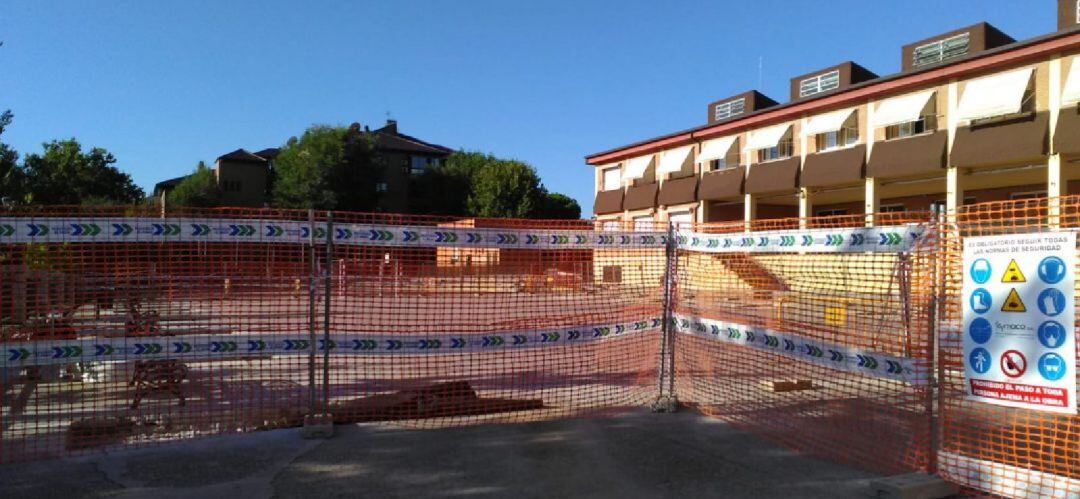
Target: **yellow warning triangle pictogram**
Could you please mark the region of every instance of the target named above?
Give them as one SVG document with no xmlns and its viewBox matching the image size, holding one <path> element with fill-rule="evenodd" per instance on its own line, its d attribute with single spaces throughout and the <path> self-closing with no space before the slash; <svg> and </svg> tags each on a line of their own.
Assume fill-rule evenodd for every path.
<svg viewBox="0 0 1080 499">
<path fill-rule="evenodd" d="M 1006 312 L 1026 312 L 1026 308 L 1015 288 L 1010 290 L 1010 291 L 1006 299 L 1001 308 L 1001 311 Z"/>
<path fill-rule="evenodd" d="M 1001 282 L 1005 283 L 1022 282 L 1026 282 L 1026 279 L 1015 259 L 1012 259 L 1008 265 L 1002 277 Z"/>
</svg>

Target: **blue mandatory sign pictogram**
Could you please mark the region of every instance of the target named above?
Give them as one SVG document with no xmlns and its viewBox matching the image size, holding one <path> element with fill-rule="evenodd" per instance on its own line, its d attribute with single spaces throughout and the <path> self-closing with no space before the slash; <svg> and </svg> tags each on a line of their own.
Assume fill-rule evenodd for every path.
<svg viewBox="0 0 1080 499">
<path fill-rule="evenodd" d="M 1037 333 L 1038 340 L 1044 346 L 1051 349 L 1057 348 L 1064 344 L 1066 337 L 1066 331 L 1063 325 L 1056 321 L 1044 321 L 1038 328 Z"/>
<path fill-rule="evenodd" d="M 1043 282 L 1050 284 L 1055 284 L 1061 281 L 1067 275 L 1067 269 L 1065 264 L 1062 259 L 1056 256 L 1050 256 L 1043 259 L 1038 266 L 1038 275 Z"/>
<path fill-rule="evenodd" d="M 970 271 L 971 278 L 978 284 L 983 284 L 987 282 L 992 275 L 992 269 L 990 263 L 985 258 L 981 258 L 974 261 L 971 266 Z"/>
<path fill-rule="evenodd" d="M 1048 288 L 1040 292 L 1037 299 L 1037 304 L 1040 311 L 1047 316 L 1055 316 L 1063 312 L 1066 305 L 1066 300 L 1064 294 L 1059 290 L 1055 288 Z"/>
<path fill-rule="evenodd" d="M 992 335 L 992 327 L 990 322 L 986 319 L 981 317 L 976 317 L 969 325 L 969 333 L 973 341 L 978 344 L 984 344 L 989 341 Z"/>
<path fill-rule="evenodd" d="M 970 308 L 976 313 L 981 314 L 986 312 L 992 307 L 992 298 L 989 292 L 984 288 L 978 288 L 972 292 L 970 299 Z"/>
<path fill-rule="evenodd" d="M 988 351 L 984 348 L 979 347 L 972 350 L 968 357 L 969 364 L 976 373 L 982 374 L 987 372 L 990 368 L 992 364 L 991 357 Z"/>
<path fill-rule="evenodd" d="M 1061 379 L 1065 376 L 1067 369 L 1067 365 L 1064 359 L 1060 355 L 1051 352 L 1041 356 L 1038 362 L 1038 369 L 1040 374 L 1046 379 L 1050 381 L 1057 381 Z"/>
</svg>

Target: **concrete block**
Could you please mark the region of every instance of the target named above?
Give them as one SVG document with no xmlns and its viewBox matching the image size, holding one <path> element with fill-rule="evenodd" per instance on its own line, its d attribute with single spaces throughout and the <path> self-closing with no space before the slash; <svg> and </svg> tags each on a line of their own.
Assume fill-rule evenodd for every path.
<svg viewBox="0 0 1080 499">
<path fill-rule="evenodd" d="M 915 472 L 907 474 L 890 476 L 871 481 L 870 486 L 872 496 L 881 499 L 936 499 L 954 496 L 959 492 L 958 487 L 954 484 L 945 481 L 936 475 L 932 475 L 924 472 Z"/>
<path fill-rule="evenodd" d="M 301 437 L 305 439 L 321 439 L 330 438 L 334 435 L 333 420 L 331 414 L 317 414 L 305 416 L 300 432 Z"/>
<path fill-rule="evenodd" d="M 677 411 L 678 407 L 678 400 L 673 396 L 661 396 L 651 404 L 650 409 L 655 413 L 673 413 Z"/>
<path fill-rule="evenodd" d="M 786 392 L 793 391 L 810 390 L 814 389 L 813 381 L 806 379 L 799 379 L 797 380 L 771 380 L 763 381 L 762 385 L 765 390 L 773 392 Z"/>
</svg>

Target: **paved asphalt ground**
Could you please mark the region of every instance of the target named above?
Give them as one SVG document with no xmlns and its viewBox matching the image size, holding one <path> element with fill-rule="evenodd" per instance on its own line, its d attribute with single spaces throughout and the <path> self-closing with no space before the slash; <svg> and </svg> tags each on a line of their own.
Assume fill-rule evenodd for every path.
<svg viewBox="0 0 1080 499">
<path fill-rule="evenodd" d="M 517 498 L 610 497 L 621 498 L 646 497 L 868 497 L 868 482 L 874 475 L 827 462 L 796 455 L 718 421 L 691 413 L 659 414 L 637 411 L 614 417 L 519 424 L 485 425 L 439 430 L 405 430 L 382 425 L 338 426 L 332 440 L 302 440 L 295 429 L 207 438 L 181 443 L 74 458 L 0 466 L 1 496 L 14 498 L 145 497 L 156 499 L 184 497 L 240 499 L 250 497 L 505 497 Z"/>
</svg>

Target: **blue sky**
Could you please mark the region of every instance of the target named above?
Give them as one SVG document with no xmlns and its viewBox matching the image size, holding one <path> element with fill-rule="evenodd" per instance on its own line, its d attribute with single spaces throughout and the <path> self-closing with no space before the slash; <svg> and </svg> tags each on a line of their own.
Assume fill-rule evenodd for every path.
<svg viewBox="0 0 1080 499">
<path fill-rule="evenodd" d="M 830 0 L 817 12 L 806 2 L 777 0 L 689 2 L 550 0 L 542 2 L 470 1 L 151 1 L 3 0 L 0 15 L 0 109 L 11 108 L 16 120 L 2 138 L 23 153 L 38 151 L 43 141 L 69 137 L 112 151 L 138 184 L 149 190 L 155 182 L 188 173 L 195 164 L 240 147 L 252 150 L 278 145 L 313 123 L 381 125 L 390 113 L 404 132 L 435 143 L 525 160 L 536 167 L 548 188 L 578 198 L 586 217 L 591 212 L 593 175 L 582 156 L 642 139 L 704 123 L 707 102 L 756 87 L 783 103 L 790 77 L 851 59 L 882 75 L 898 71 L 902 44 L 986 19 L 1019 40 L 1055 30 L 1054 0 L 909 0 L 905 2 Z"/>
</svg>

